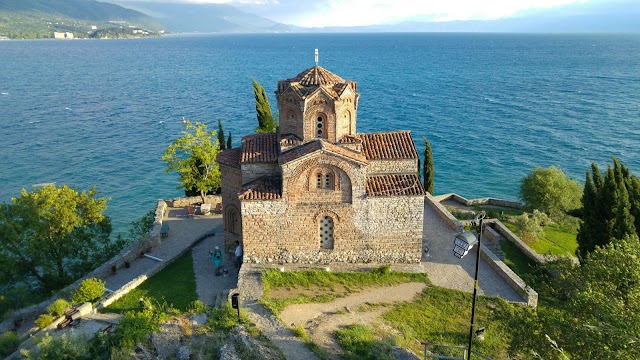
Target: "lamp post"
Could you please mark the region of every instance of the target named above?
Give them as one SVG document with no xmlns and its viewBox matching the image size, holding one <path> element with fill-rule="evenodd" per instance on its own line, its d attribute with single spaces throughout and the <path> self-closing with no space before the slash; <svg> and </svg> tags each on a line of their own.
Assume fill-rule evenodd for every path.
<svg viewBox="0 0 640 360">
<path fill-rule="evenodd" d="M 477 252 L 475 268 L 474 285 L 472 308 L 467 356 L 467 360 L 471 359 L 472 342 L 473 336 L 475 312 L 478 283 L 478 276 L 479 262 L 483 220 L 487 214 L 482 210 L 472 221 L 471 224 L 473 227 L 477 227 L 477 241 L 474 235 L 468 232 L 460 232 L 455 234 L 453 252 L 456 257 L 461 258 L 465 256 L 477 242 Z"/>
</svg>

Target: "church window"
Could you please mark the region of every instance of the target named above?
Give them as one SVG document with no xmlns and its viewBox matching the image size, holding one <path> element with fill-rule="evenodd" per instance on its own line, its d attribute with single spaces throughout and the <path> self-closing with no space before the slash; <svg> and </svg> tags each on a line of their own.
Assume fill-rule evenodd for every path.
<svg viewBox="0 0 640 360">
<path fill-rule="evenodd" d="M 318 189 L 333 190 L 335 187 L 334 175 L 330 172 L 324 172 L 324 173 L 321 171 L 316 174 L 316 188 Z"/>
<path fill-rule="evenodd" d="M 334 249 L 334 224 L 333 219 L 329 216 L 325 216 L 320 220 L 319 229 L 320 247 L 323 249 Z"/>
<path fill-rule="evenodd" d="M 325 122 L 323 117 L 318 115 L 316 124 L 317 128 L 317 136 L 315 137 L 326 137 L 324 136 L 325 132 Z"/>
</svg>

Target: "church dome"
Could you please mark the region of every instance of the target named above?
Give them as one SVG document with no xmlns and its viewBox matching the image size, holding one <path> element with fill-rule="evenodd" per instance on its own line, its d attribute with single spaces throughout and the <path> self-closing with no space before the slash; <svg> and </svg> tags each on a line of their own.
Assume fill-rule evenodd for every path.
<svg viewBox="0 0 640 360">
<path fill-rule="evenodd" d="M 339 76 L 317 65 L 305 70 L 293 78 L 286 80 L 291 83 L 296 82 L 303 86 L 307 87 L 314 86 L 320 86 L 342 84 L 347 82 Z"/>
</svg>

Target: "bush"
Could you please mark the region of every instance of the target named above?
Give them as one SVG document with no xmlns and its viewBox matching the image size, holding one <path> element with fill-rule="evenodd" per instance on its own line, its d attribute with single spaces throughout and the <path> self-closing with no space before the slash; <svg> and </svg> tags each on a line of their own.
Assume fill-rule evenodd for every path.
<svg viewBox="0 0 640 360">
<path fill-rule="evenodd" d="M 16 333 L 17 332 L 10 331 L 3 333 L 0 337 L 0 357 L 4 358 L 14 352 L 18 347 L 20 343 L 20 339 Z"/>
<path fill-rule="evenodd" d="M 76 304 L 81 304 L 87 302 L 93 301 L 100 297 L 105 291 L 105 282 L 102 280 L 94 278 L 83 280 L 73 294 L 71 301 Z"/>
<path fill-rule="evenodd" d="M 47 333 L 46 333 L 36 347 L 30 351 L 28 350 L 20 350 L 25 359 L 36 360 L 48 360 L 71 359 L 81 360 L 90 359 L 87 345 L 88 341 L 83 335 L 71 336 L 64 334 L 59 337 L 53 337 Z"/>
<path fill-rule="evenodd" d="M 59 298 L 49 305 L 46 309 L 48 313 L 54 316 L 62 316 L 71 306 L 71 304 L 67 301 L 65 299 Z"/>
<path fill-rule="evenodd" d="M 189 305 L 187 311 L 193 314 L 200 314 L 204 313 L 206 309 L 204 304 L 199 300 L 193 300 Z"/>
<path fill-rule="evenodd" d="M 38 328 L 43 329 L 50 325 L 53 321 L 54 317 L 49 314 L 41 314 L 35 321 L 35 323 Z"/>
<path fill-rule="evenodd" d="M 515 217 L 515 223 L 519 230 L 519 235 L 522 239 L 522 240 L 531 245 L 536 243 L 538 237 L 542 235 L 544 230 L 542 226 L 548 222 L 548 218 L 545 213 L 541 212 L 535 209 L 532 216 L 530 216 L 526 213 L 523 213 L 522 215 Z"/>
</svg>

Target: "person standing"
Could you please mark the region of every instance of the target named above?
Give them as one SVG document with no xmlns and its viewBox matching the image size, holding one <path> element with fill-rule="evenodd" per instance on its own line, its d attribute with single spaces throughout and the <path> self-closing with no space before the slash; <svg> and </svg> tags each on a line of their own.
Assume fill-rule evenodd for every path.
<svg viewBox="0 0 640 360">
<path fill-rule="evenodd" d="M 221 267 L 223 255 L 218 246 L 215 246 L 215 248 L 213 252 L 211 252 L 212 256 L 212 260 L 214 265 L 215 276 L 220 276 L 221 274 Z"/>
<path fill-rule="evenodd" d="M 235 264 L 237 268 L 240 268 L 242 264 L 243 250 L 242 246 L 239 241 L 235 241 L 237 246 L 235 250 Z"/>
</svg>

